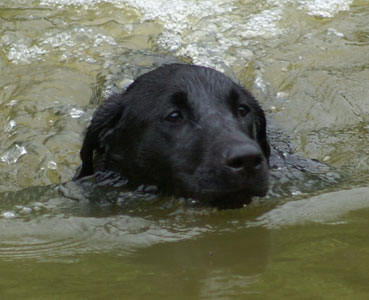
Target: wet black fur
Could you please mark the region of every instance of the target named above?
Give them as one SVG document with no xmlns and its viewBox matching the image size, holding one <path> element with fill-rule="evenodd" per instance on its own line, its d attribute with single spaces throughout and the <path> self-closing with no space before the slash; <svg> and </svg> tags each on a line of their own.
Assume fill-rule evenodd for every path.
<svg viewBox="0 0 369 300">
<path fill-rule="evenodd" d="M 158 68 L 137 78 L 124 93 L 111 96 L 96 110 L 85 137 L 81 151 L 82 167 L 77 179 L 98 172 L 115 172 L 126 178 L 132 187 L 140 185 L 156 185 L 162 194 L 195 198 L 219 207 L 238 207 L 250 201 L 252 196 L 263 196 L 268 190 L 268 161 L 270 150 L 266 135 L 266 122 L 264 114 L 258 103 L 248 91 L 221 73 L 209 68 L 180 64 L 170 64 Z"/>
</svg>

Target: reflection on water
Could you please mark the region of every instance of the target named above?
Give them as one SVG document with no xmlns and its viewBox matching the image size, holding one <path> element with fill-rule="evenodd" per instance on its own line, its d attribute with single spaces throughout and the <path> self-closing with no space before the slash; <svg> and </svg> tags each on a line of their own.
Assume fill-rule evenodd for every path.
<svg viewBox="0 0 369 300">
<path fill-rule="evenodd" d="M 359 210 L 363 208 L 367 209 L 369 206 L 369 189 L 366 187 L 327 193 L 306 199 L 287 202 L 281 206 L 274 209 L 259 217 L 255 225 L 260 225 L 273 228 L 276 227 L 314 222 L 328 223 L 332 221 L 334 223 L 337 218 L 352 211 Z"/>
<path fill-rule="evenodd" d="M 1 0 L 0 9 L 0 296 L 5 299 L 61 297 L 71 299 L 101 299 L 105 298 L 150 299 L 284 299 L 289 298 L 366 299 L 369 292 L 367 286 L 368 243 L 367 239 L 369 154 L 367 145 L 369 120 L 368 80 L 369 76 L 369 2 L 365 0 L 267 0 L 263 1 L 125 0 Z M 270 141 L 272 145 L 272 183 L 269 195 L 240 210 L 220 211 L 198 207 L 181 199 L 164 198 L 117 188 L 96 187 L 91 182 L 82 184 L 70 181 L 80 161 L 79 154 L 83 133 L 96 107 L 107 95 L 124 89 L 137 76 L 159 65 L 178 61 L 191 62 L 216 68 L 237 79 L 257 96 L 268 115 Z"/>
</svg>

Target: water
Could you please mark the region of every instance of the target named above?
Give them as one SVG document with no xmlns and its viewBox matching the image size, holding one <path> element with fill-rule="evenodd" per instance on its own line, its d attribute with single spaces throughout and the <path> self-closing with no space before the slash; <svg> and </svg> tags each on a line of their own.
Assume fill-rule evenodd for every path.
<svg viewBox="0 0 369 300">
<path fill-rule="evenodd" d="M 0 294 L 2 299 L 352 299 L 367 299 L 369 293 L 367 268 L 368 262 L 369 178 L 369 102 L 368 89 L 369 67 L 369 0 L 319 0 L 209 1 L 179 0 L 175 1 L 113 0 L 1 0 L 0 7 Z M 190 62 L 213 67 L 237 79 L 257 96 L 270 120 L 269 133 L 273 147 L 272 187 L 269 195 L 242 209 L 222 211 L 196 207 L 182 199 L 158 198 L 153 195 L 94 185 L 93 178 L 79 185 L 70 181 L 80 162 L 78 154 L 84 132 L 96 107 L 107 95 L 125 88 L 135 77 L 160 64 L 176 61 Z"/>
</svg>

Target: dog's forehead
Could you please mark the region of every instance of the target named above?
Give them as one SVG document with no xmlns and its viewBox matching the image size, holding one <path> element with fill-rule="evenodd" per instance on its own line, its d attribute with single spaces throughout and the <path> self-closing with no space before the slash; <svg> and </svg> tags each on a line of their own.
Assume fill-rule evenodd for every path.
<svg viewBox="0 0 369 300">
<path fill-rule="evenodd" d="M 227 76 L 213 69 L 198 66 L 188 65 L 174 64 L 165 66 L 154 70 L 139 77 L 127 90 L 128 96 L 128 106 L 139 113 L 148 110 L 153 114 L 160 114 L 171 106 L 181 105 L 187 106 L 199 113 L 203 111 L 211 112 L 213 109 L 221 111 L 228 109 L 232 101 L 236 99 L 236 102 L 253 101 L 245 94 L 244 89 Z"/>
<path fill-rule="evenodd" d="M 198 104 L 216 101 L 219 102 L 223 102 L 229 95 L 233 89 L 238 89 L 237 85 L 232 80 L 221 73 L 215 70 L 204 67 L 183 65 L 177 68 L 170 66 L 163 68 L 164 72 L 157 71 L 156 83 L 161 87 L 157 90 L 161 91 L 162 95 L 169 97 L 180 93 L 186 95 L 189 104 Z"/>
</svg>

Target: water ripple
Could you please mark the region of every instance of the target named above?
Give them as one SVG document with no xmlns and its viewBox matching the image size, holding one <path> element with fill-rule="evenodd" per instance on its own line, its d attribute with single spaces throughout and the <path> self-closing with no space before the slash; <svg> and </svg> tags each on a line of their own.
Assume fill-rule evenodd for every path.
<svg viewBox="0 0 369 300">
<path fill-rule="evenodd" d="M 159 243 L 176 241 L 193 238 L 211 230 L 210 228 L 191 227 L 187 228 L 177 228 L 170 223 L 149 220 L 144 218 L 121 215 L 101 218 L 89 217 L 68 216 L 61 214 L 53 217 L 46 214 L 30 219 L 16 217 L 12 218 L 0 218 L 1 239 L 0 244 L 0 258 L 10 260 L 31 258 L 40 260 L 67 259 L 80 253 L 110 251 L 118 248 L 120 253 L 128 253 L 138 248 L 147 247 Z"/>
</svg>

